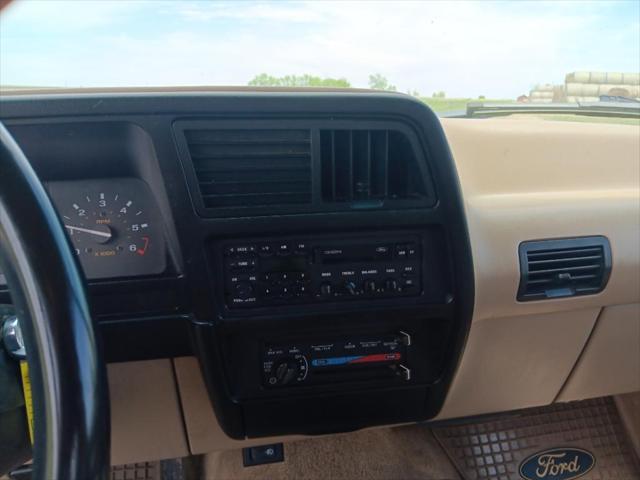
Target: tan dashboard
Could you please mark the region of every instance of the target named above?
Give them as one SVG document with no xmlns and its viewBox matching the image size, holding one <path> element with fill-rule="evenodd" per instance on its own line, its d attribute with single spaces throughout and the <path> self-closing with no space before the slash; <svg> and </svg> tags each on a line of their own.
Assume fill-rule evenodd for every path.
<svg viewBox="0 0 640 480">
<path fill-rule="evenodd" d="M 639 126 L 553 121 L 517 117 L 485 120 L 446 119 L 442 122 L 455 159 L 465 204 L 475 269 L 475 309 L 467 345 L 440 419 L 503 411 L 573 399 L 640 390 L 640 130 Z M 111 397 L 131 400 L 113 402 L 113 445 L 126 441 L 132 429 L 140 433 L 135 442 L 151 447 L 144 452 L 147 459 L 184 455 L 187 444 L 192 454 L 237 447 L 243 442 L 227 439 L 215 421 L 195 358 L 185 358 L 174 361 L 139 362 L 154 373 L 150 377 L 134 367 L 137 389 L 124 380 L 133 364 L 110 367 Z M 515 300 L 519 281 L 518 246 L 522 241 L 594 235 L 606 235 L 611 245 L 613 264 L 607 288 L 599 295 L 522 303 Z M 158 402 L 167 429 L 166 433 L 144 427 L 157 415 L 148 412 L 155 387 L 149 383 L 156 377 L 162 390 L 179 391 Z M 136 416 L 118 411 L 136 406 L 136 395 L 140 405 L 145 405 L 144 425 L 136 428 Z M 124 463 L 132 458 L 126 447 L 114 450 L 114 463 Z M 167 444 L 157 439 L 172 437 L 174 452 L 166 452 Z M 148 432 L 153 438 L 139 438 Z"/>
<path fill-rule="evenodd" d="M 456 163 L 462 188 L 474 261 L 476 295 L 472 327 L 460 367 L 439 419 L 494 412 L 550 403 L 554 401 L 640 390 L 640 179 L 640 130 L 638 126 L 507 118 L 486 120 L 442 120 Z M 605 235 L 611 243 L 613 267 L 607 288 L 599 295 L 522 303 L 515 300 L 519 279 L 518 246 L 522 241 L 584 236 Z"/>
</svg>

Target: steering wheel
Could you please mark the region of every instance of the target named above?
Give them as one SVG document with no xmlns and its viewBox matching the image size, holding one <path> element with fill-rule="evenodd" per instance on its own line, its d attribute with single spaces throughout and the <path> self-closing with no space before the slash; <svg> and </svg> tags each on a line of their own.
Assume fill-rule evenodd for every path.
<svg viewBox="0 0 640 480">
<path fill-rule="evenodd" d="M 29 162 L 6 128 L 0 122 L 0 267 L 5 275 L 22 331 L 28 357 L 34 412 L 34 479 L 63 480 L 108 479 L 110 467 L 110 427 L 108 390 L 105 365 L 97 339 L 97 332 L 90 313 L 82 275 L 67 238 L 52 204 Z"/>
</svg>

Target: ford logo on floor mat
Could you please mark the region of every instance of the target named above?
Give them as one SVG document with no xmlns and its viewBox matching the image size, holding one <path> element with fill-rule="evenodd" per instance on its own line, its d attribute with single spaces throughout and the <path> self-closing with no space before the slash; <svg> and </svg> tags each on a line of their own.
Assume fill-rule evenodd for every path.
<svg viewBox="0 0 640 480">
<path fill-rule="evenodd" d="M 556 448 L 539 452 L 525 459 L 520 465 L 520 474 L 523 479 L 530 480 L 566 480 L 578 478 L 591 470 L 595 464 L 595 457 L 589 452 L 585 450 L 574 448 Z"/>
</svg>

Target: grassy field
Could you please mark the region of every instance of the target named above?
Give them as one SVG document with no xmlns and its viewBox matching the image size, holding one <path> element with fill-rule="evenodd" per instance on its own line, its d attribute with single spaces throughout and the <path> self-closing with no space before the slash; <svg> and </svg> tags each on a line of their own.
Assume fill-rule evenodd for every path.
<svg viewBox="0 0 640 480">
<path fill-rule="evenodd" d="M 607 117 L 590 116 L 566 114 L 515 114 L 520 118 L 538 118 L 546 120 L 572 122 L 595 123 L 623 124 L 628 125 L 640 126 L 640 119 L 635 118 Z M 444 113 L 456 111 L 465 111 L 467 103 L 472 102 L 501 103 L 512 103 L 515 101 L 508 99 L 486 99 L 482 100 L 471 98 L 442 98 L 422 97 L 421 100 L 431 107 L 437 113 Z"/>
<path fill-rule="evenodd" d="M 539 117 L 546 120 L 571 122 L 592 123 L 601 123 L 618 124 L 640 126 L 640 119 L 636 118 L 610 117 L 603 117 L 580 115 L 571 115 L 555 114 L 553 115 L 539 115 Z"/>
<path fill-rule="evenodd" d="M 472 102 L 510 103 L 514 101 L 510 99 L 482 99 L 482 100 L 475 98 L 443 98 L 421 97 L 420 99 L 428 105 L 437 113 L 441 113 L 455 111 L 465 111 L 467 103 Z"/>
</svg>

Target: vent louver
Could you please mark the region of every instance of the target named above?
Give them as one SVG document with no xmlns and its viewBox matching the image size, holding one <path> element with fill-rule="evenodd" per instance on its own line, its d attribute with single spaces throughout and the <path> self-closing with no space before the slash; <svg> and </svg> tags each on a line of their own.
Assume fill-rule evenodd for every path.
<svg viewBox="0 0 640 480">
<path fill-rule="evenodd" d="M 311 203 L 311 134 L 309 129 L 240 129 L 236 130 L 220 129 L 193 129 L 184 131 L 185 138 L 204 206 L 208 209 L 219 208 L 247 208 L 280 205 L 302 205 Z"/>
<path fill-rule="evenodd" d="M 522 243 L 520 247 L 520 256 L 521 278 L 518 294 L 518 300 L 524 301 L 594 294 L 603 290 L 607 282 L 611 267 L 611 256 L 609 244 L 605 237 L 584 237 L 572 239 L 539 241 Z"/>
<path fill-rule="evenodd" d="M 324 202 L 346 202 L 366 204 L 367 202 L 379 205 L 401 201 L 405 204 L 425 204 L 428 198 L 423 174 L 420 169 L 414 149 L 406 135 L 399 131 L 391 130 L 320 130 L 322 185 L 322 198 Z"/>
</svg>

